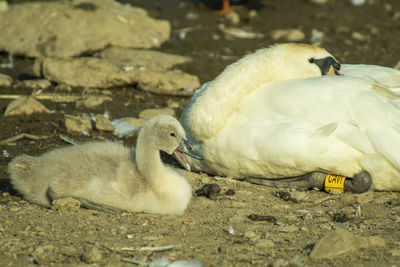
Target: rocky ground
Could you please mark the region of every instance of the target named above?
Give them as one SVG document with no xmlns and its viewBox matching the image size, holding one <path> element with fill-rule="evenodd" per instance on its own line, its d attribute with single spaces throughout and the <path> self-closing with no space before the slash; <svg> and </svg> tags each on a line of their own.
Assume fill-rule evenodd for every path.
<svg viewBox="0 0 400 267">
<path fill-rule="evenodd" d="M 116 86 L 100 84 L 90 89 L 69 84 L 67 80 L 37 72 L 38 61 L 35 56 L 13 55 L 11 63 L 8 48 L 4 45 L 0 58 L 0 72 L 9 76 L 0 79 L 0 108 L 3 114 L 0 118 L 0 261 L 0 266 L 22 266 L 37 264 L 48 266 L 72 266 L 92 264 L 99 266 L 127 266 L 152 262 L 164 267 L 169 262 L 186 261 L 187 266 L 197 266 L 201 263 L 207 266 L 400 266 L 400 196 L 398 192 L 369 192 L 362 194 L 328 194 L 318 190 L 292 191 L 255 185 L 231 179 L 181 171 L 186 174 L 195 191 L 207 184 L 218 184 L 221 192 L 212 194 L 195 193 L 185 213 L 181 216 L 124 213 L 115 215 L 86 209 L 55 210 L 43 208 L 26 202 L 12 190 L 8 182 L 7 165 L 14 156 L 23 153 L 38 155 L 53 148 L 65 146 L 71 141 L 80 142 L 91 140 L 114 140 L 130 145 L 136 143 L 135 127 L 130 135 L 115 135 L 110 121 L 129 117 L 126 121 L 140 123 L 154 112 L 172 113 L 178 117 L 186 102 L 191 91 L 173 88 L 166 91 L 162 82 L 160 88 L 144 80 L 120 79 L 129 83 Z M 131 0 L 122 2 L 145 8 L 151 17 L 170 21 L 170 39 L 154 50 L 191 58 L 192 61 L 176 62 L 162 70 L 144 69 L 145 74 L 153 73 L 152 80 L 165 74 L 185 73 L 194 76 L 202 83 L 212 79 L 226 66 L 247 53 L 277 42 L 294 41 L 319 44 L 326 48 L 342 62 L 376 64 L 393 67 L 400 61 L 400 2 L 393 0 L 368 0 L 356 7 L 350 0 L 318 1 L 263 0 L 264 7 L 256 11 L 241 8 L 227 16 L 219 16 L 198 1 Z M 44 108 L 45 112 L 28 115 L 19 115 L 24 104 L 18 104 L 14 115 L 5 116 L 5 111 L 16 95 L 30 95 L 33 91 L 39 104 L 29 102 L 29 107 Z M 83 52 L 83 56 L 102 60 L 101 50 Z M 93 5 L 79 4 L 78 8 L 89 12 Z M 20 5 L 23 1 L 8 1 L 9 5 Z M 39 82 L 25 81 L 38 78 L 47 78 Z M 171 158 L 165 158 L 169 164 L 176 164 Z M 97 120 L 94 129 L 91 122 L 96 116 Z M 104 120 L 104 125 L 96 124 Z"/>
</svg>

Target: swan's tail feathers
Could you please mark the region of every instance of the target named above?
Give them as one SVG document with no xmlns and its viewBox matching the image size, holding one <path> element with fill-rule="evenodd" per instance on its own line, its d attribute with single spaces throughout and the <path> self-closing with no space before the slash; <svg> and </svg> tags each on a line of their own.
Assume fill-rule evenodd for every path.
<svg viewBox="0 0 400 267">
<path fill-rule="evenodd" d="M 373 145 L 378 152 L 385 158 L 400 172 L 400 133 L 397 131 L 389 130 L 385 131 L 381 130 L 368 130 L 368 135 Z"/>
</svg>

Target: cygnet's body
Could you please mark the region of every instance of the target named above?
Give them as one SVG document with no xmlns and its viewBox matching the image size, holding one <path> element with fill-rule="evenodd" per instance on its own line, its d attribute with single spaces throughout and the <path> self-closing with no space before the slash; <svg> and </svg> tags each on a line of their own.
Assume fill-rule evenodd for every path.
<svg viewBox="0 0 400 267">
<path fill-rule="evenodd" d="M 170 116 L 159 116 L 148 121 L 141 129 L 138 137 L 136 150 L 113 142 L 94 142 L 57 149 L 46 153 L 38 157 L 23 155 L 16 157 L 9 165 L 10 178 L 15 188 L 30 202 L 46 206 L 50 205 L 48 193 L 49 188 L 59 197 L 71 197 L 87 201 L 100 206 L 105 206 L 127 211 L 174 214 L 182 214 L 191 199 L 191 187 L 185 177 L 172 168 L 166 166 L 162 163 L 159 152 L 161 150 L 171 154 L 184 143 L 186 144 L 184 130 L 178 121 Z"/>
<path fill-rule="evenodd" d="M 400 109 L 399 98 L 396 94 L 396 82 L 400 76 L 398 71 L 377 66 L 369 67 L 346 65 L 341 76 L 324 74 L 339 74 L 340 65 L 326 50 L 312 46 L 295 44 L 282 44 L 258 51 L 241 59 L 229 66 L 215 79 L 200 89 L 192 98 L 182 114 L 181 122 L 194 143 L 194 147 L 205 157 L 203 161 L 188 159 L 192 169 L 219 175 L 241 178 L 255 177 L 259 178 L 276 179 L 300 176 L 311 172 L 318 171 L 351 177 L 366 170 L 372 177 L 372 190 L 400 190 Z M 381 74 L 368 75 L 369 70 L 378 68 Z M 389 80 L 386 76 L 393 77 L 388 85 Z"/>
</svg>

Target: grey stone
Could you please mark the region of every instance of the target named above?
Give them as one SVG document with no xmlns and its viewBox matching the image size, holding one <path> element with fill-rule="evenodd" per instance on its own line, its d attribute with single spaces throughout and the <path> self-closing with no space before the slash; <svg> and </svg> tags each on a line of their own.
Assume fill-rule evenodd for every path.
<svg viewBox="0 0 400 267">
<path fill-rule="evenodd" d="M 33 97 L 31 96 L 21 96 L 11 102 L 7 107 L 5 111 L 4 116 L 21 115 L 30 115 L 34 113 L 50 113 L 50 110 L 48 109 L 42 104 Z"/>
<path fill-rule="evenodd" d="M 94 247 L 92 247 L 86 251 L 82 256 L 81 258 L 83 262 L 88 263 L 88 264 L 95 263 L 99 262 L 102 258 L 102 255 L 98 248 Z"/>
<path fill-rule="evenodd" d="M 138 128 L 142 127 L 146 120 L 146 119 L 130 117 L 125 117 L 120 119 L 123 121 L 129 123 L 137 128 Z"/>
<path fill-rule="evenodd" d="M 400 249 L 393 249 L 389 250 L 389 252 L 392 257 L 400 257 Z"/>
<path fill-rule="evenodd" d="M 112 98 L 109 96 L 103 95 L 99 95 L 89 94 L 91 95 L 87 95 L 81 100 L 76 102 L 76 107 L 79 108 L 83 106 L 83 107 L 90 108 L 94 108 L 99 106 L 105 102 L 108 101 L 112 101 Z"/>
<path fill-rule="evenodd" d="M 76 199 L 68 197 L 64 198 L 61 198 L 57 199 L 52 202 L 52 209 L 55 210 L 59 211 L 72 210 L 77 210 L 79 209 L 81 205 L 80 201 L 79 201 Z"/>
<path fill-rule="evenodd" d="M 249 215 L 257 213 L 255 211 L 248 209 L 240 209 L 238 210 L 237 210 L 234 216 L 229 219 L 229 222 L 233 224 L 237 224 L 248 223 L 250 222 L 250 219 L 248 217 Z"/>
<path fill-rule="evenodd" d="M 105 131 L 109 131 L 113 132 L 115 129 L 110 120 L 103 115 L 99 114 L 97 114 L 95 118 L 96 118 L 95 125 L 97 130 Z"/>
<path fill-rule="evenodd" d="M 278 230 L 281 232 L 289 233 L 296 232 L 299 230 L 297 226 L 293 225 L 281 225 L 283 226 L 279 226 Z"/>
<path fill-rule="evenodd" d="M 75 247 L 71 245 L 66 245 L 68 246 L 64 246 L 58 247 L 59 251 L 59 253 L 67 256 L 72 257 L 79 256 L 79 250 Z"/>
<path fill-rule="evenodd" d="M 12 80 L 13 79 L 9 76 L 5 74 L 0 73 L 0 87 L 7 87 L 11 86 Z"/>
<path fill-rule="evenodd" d="M 179 102 L 176 101 L 172 99 L 168 99 L 167 102 L 167 106 L 170 108 L 179 108 L 180 106 Z"/>
<path fill-rule="evenodd" d="M 237 25 L 239 24 L 241 19 L 240 20 L 240 16 L 237 12 L 233 11 L 228 13 L 224 16 L 227 21 L 232 25 Z"/>
<path fill-rule="evenodd" d="M 118 137 L 131 136 L 138 134 L 139 130 L 139 129 L 143 123 L 144 119 L 142 122 L 140 119 L 132 118 L 125 118 L 121 119 L 113 119 L 112 124 L 115 129 L 114 134 L 118 136 Z M 140 124 L 140 127 L 135 125 Z"/>
<path fill-rule="evenodd" d="M 335 258 L 344 254 L 354 252 L 361 248 L 366 248 L 376 246 L 385 246 L 385 242 L 384 239 L 378 236 L 368 237 L 363 237 L 357 236 L 350 232 L 342 229 L 337 229 L 330 232 L 316 243 L 313 249 L 310 254 L 310 257 L 314 259 L 330 259 Z"/>
<path fill-rule="evenodd" d="M 22 87 L 34 90 L 39 89 L 47 89 L 51 86 L 51 82 L 45 79 L 39 79 L 35 80 L 27 80 L 21 81 L 16 84 L 17 87 Z"/>
<path fill-rule="evenodd" d="M 327 0 L 308 0 L 311 2 L 315 4 L 317 4 L 322 5 L 327 3 L 329 1 Z"/>
<path fill-rule="evenodd" d="M 92 127 L 90 119 L 86 117 L 79 116 L 65 115 L 65 128 L 66 126 L 68 132 L 77 132 L 84 133 L 88 132 L 92 130 Z"/>
<path fill-rule="evenodd" d="M 301 209 L 303 210 L 299 210 L 295 211 L 298 212 L 303 220 L 308 220 L 313 218 L 313 217 L 310 211 L 308 210 Z"/>
<path fill-rule="evenodd" d="M 2 11 L 6 11 L 8 8 L 8 4 L 6 0 L 2 0 L 1 2 L 0 0 L 0 12 Z"/>
<path fill-rule="evenodd" d="M 302 30 L 298 29 L 280 29 L 272 31 L 271 35 L 273 40 L 285 40 L 290 42 L 294 42 L 301 41 L 305 39 L 305 34 Z"/>
<path fill-rule="evenodd" d="M 139 113 L 139 118 L 144 119 L 149 119 L 154 117 L 158 115 L 169 115 L 173 116 L 175 115 L 175 111 L 173 109 L 169 108 L 164 108 L 160 109 L 146 109 Z"/>
<path fill-rule="evenodd" d="M 395 66 L 394 68 L 398 70 L 400 70 L 400 60 Z"/>
<path fill-rule="evenodd" d="M 291 260 L 279 259 L 275 260 L 272 264 L 271 266 L 274 267 L 302 267 L 306 266 L 302 263 L 302 260 L 300 256 L 296 255 Z"/>
<path fill-rule="evenodd" d="M 349 229 L 350 225 L 349 221 L 346 222 L 340 223 L 338 223 L 334 224 L 333 227 L 335 229 L 340 229 L 338 228 L 343 229 Z"/>
<path fill-rule="evenodd" d="M 110 61 L 124 64 L 125 68 L 129 66 L 134 68 L 138 68 L 143 70 L 154 69 L 169 69 L 177 65 L 187 63 L 191 61 L 190 57 L 183 56 L 171 54 L 166 53 L 152 50 L 140 49 L 134 49 L 115 47 L 110 47 L 100 52 L 99 56 Z"/>
<path fill-rule="evenodd" d="M 255 39 L 264 38 L 264 34 L 256 32 L 254 32 L 248 29 L 244 29 L 237 27 L 226 27 L 225 25 L 221 24 L 220 23 L 219 28 L 228 38 L 231 37 L 242 39 Z"/>
<path fill-rule="evenodd" d="M 0 49 L 17 54 L 33 57 L 67 57 L 76 56 L 88 51 L 97 51 L 109 46 L 113 46 L 137 48 L 145 48 L 158 47 L 165 41 L 169 39 L 170 33 L 170 25 L 168 21 L 162 20 L 156 20 L 148 16 L 146 10 L 128 5 L 124 5 L 112 0 L 76 0 L 74 1 L 27 2 L 8 6 L 7 10 L 0 13 Z"/>
<path fill-rule="evenodd" d="M 371 38 L 367 35 L 363 34 L 359 32 L 353 32 L 351 35 L 351 36 L 354 40 L 361 41 L 369 41 L 370 39 Z"/>
<path fill-rule="evenodd" d="M 54 252 L 55 248 L 53 245 L 49 245 L 49 244 L 47 245 L 43 245 L 36 248 L 32 254 L 32 256 L 34 260 L 37 264 L 45 264 L 49 262 Z"/>
<path fill-rule="evenodd" d="M 272 240 L 268 239 L 263 239 L 259 241 L 255 244 L 255 248 L 258 250 L 262 250 L 260 251 L 266 250 L 267 250 L 267 251 L 273 247 L 274 247 L 274 242 Z"/>
<path fill-rule="evenodd" d="M 306 192 L 302 191 L 293 191 L 295 192 L 291 192 L 290 195 L 292 200 L 298 202 L 302 202 L 308 199 L 308 194 Z"/>
<path fill-rule="evenodd" d="M 167 90 L 176 90 L 184 88 L 198 88 L 200 84 L 198 77 L 183 72 L 179 70 L 167 70 L 145 69 L 132 66 L 127 66 L 119 62 L 115 62 L 105 59 L 89 57 L 82 57 L 80 58 L 71 58 L 67 59 L 53 58 L 44 58 L 42 64 L 42 70 L 43 74 L 46 79 L 70 86 L 75 87 L 102 88 L 108 88 L 134 84 L 138 83 L 143 88 L 151 88 Z"/>
</svg>

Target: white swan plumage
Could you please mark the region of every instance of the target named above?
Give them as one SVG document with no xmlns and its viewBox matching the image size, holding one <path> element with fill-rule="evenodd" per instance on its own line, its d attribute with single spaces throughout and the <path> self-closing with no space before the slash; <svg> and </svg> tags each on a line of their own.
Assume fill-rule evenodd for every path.
<svg viewBox="0 0 400 267">
<path fill-rule="evenodd" d="M 192 193 L 190 184 L 185 177 L 176 170 L 163 164 L 159 152 L 161 150 L 171 154 L 178 149 L 191 156 L 202 157 L 187 143 L 184 130 L 178 120 L 170 116 L 160 115 L 146 122 L 139 132 L 136 150 L 115 142 L 93 142 L 56 149 L 48 152 L 38 157 L 23 155 L 18 156 L 11 161 L 8 169 L 12 185 L 19 192 L 30 202 L 44 206 L 51 206 L 51 198 L 49 192 L 59 198 L 71 197 L 79 200 L 88 207 L 110 211 L 126 211 L 173 214 L 182 214 L 190 201 Z M 185 151 L 188 146 L 190 151 Z"/>
<path fill-rule="evenodd" d="M 244 57 L 226 68 L 217 78 L 204 86 L 192 97 L 182 114 L 181 121 L 195 147 L 204 157 L 203 161 L 188 159 L 192 169 L 218 175 L 241 178 L 254 177 L 273 179 L 297 176 L 316 171 L 321 171 L 351 177 L 361 171 L 368 171 L 372 178 L 372 190 L 400 190 L 400 107 L 396 89 L 400 87 L 400 71 L 379 66 L 367 65 L 344 65 L 340 71 L 343 75 L 324 75 L 333 65 L 336 73 L 337 63 L 333 56 L 323 49 L 308 45 L 290 44 L 282 44 L 259 50 L 252 54 Z"/>
<path fill-rule="evenodd" d="M 346 76 L 357 77 L 369 81 L 374 84 L 379 85 L 388 89 L 394 93 L 400 95 L 400 71 L 396 69 L 382 66 L 365 64 L 341 64 L 341 73 Z"/>
</svg>

